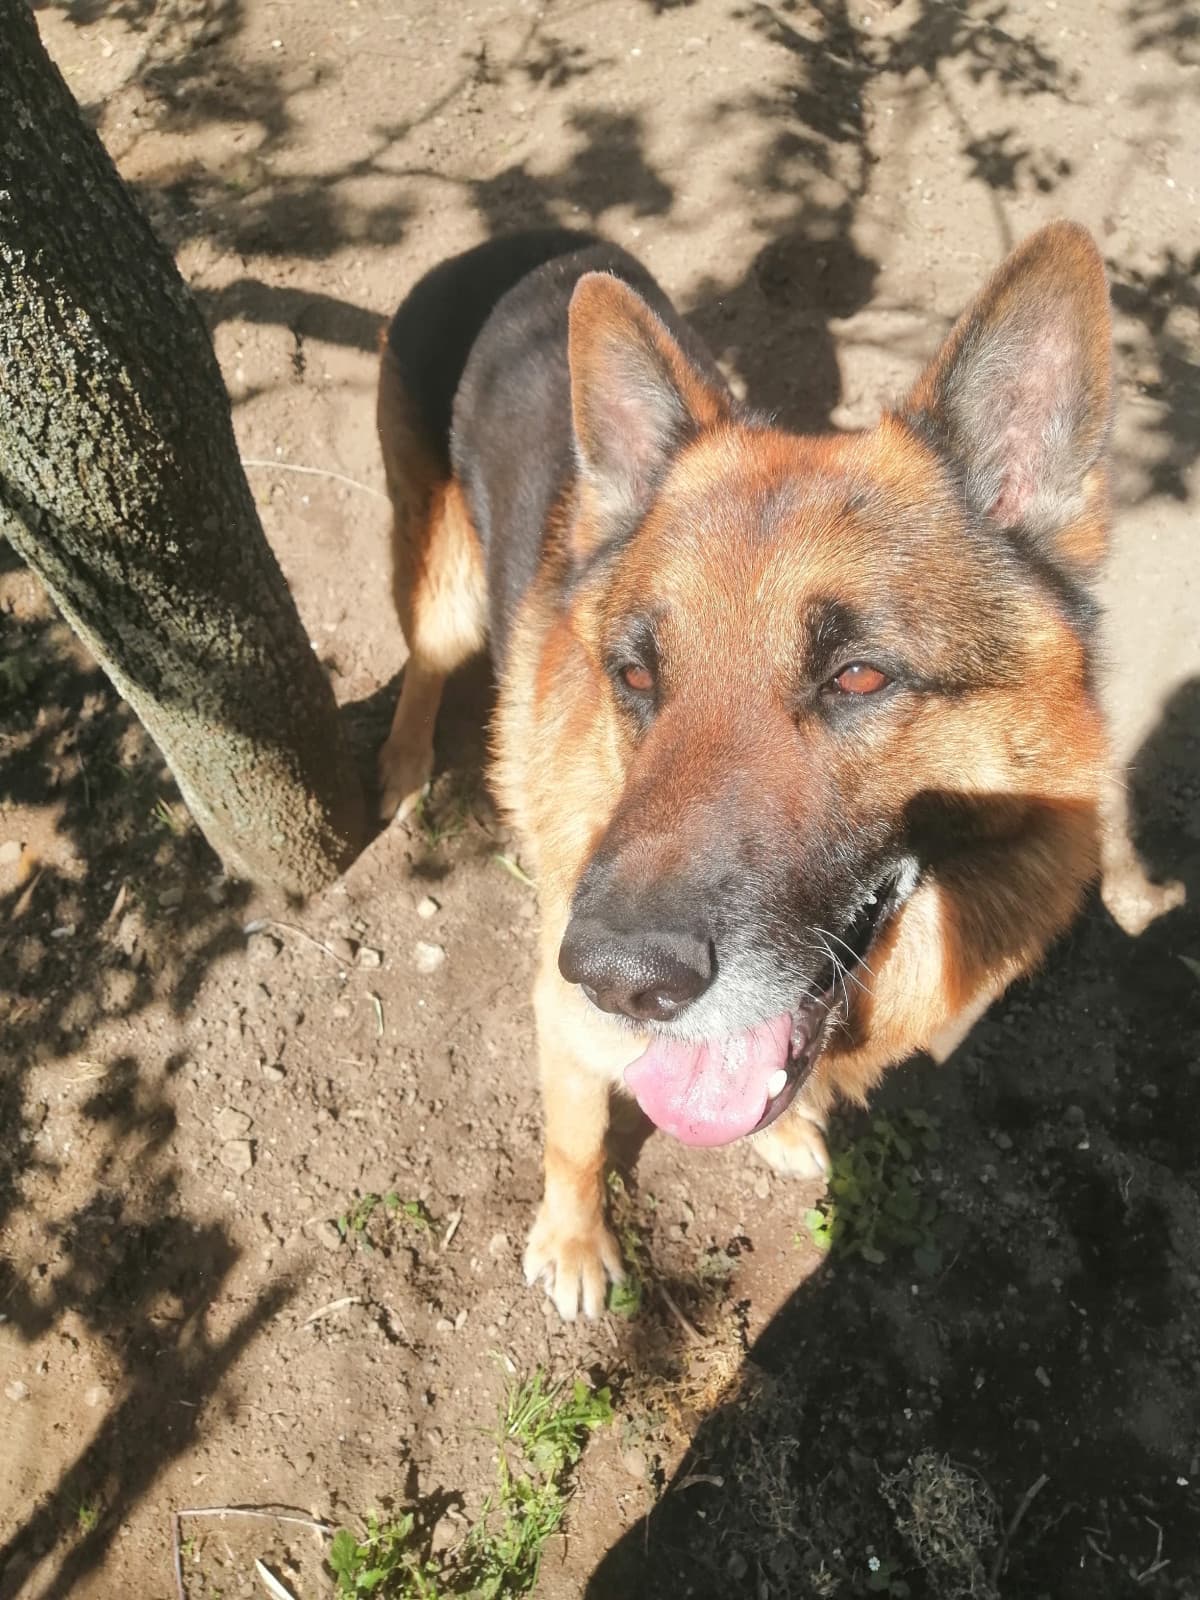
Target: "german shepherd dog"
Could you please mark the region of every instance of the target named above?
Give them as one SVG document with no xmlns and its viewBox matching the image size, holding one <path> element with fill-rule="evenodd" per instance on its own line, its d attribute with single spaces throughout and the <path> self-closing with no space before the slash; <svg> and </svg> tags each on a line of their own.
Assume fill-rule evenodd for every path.
<svg viewBox="0 0 1200 1600">
<path fill-rule="evenodd" d="M 746 1138 L 777 1172 L 817 1176 L 828 1168 L 821 1126 L 839 1095 L 861 1102 L 886 1067 L 926 1047 L 956 1018 L 975 1014 L 1034 964 L 1072 918 L 1098 864 L 1098 807 L 1108 759 L 1091 664 L 1095 613 L 1088 587 L 1105 550 L 1111 373 L 1108 295 L 1100 256 L 1084 229 L 1058 222 L 1025 241 L 982 289 L 902 404 L 866 433 L 798 437 L 735 402 L 716 364 L 645 269 L 621 249 L 586 235 L 546 231 L 497 240 L 441 264 L 418 283 L 391 323 L 383 353 L 377 414 L 394 520 L 395 599 L 409 652 L 398 709 L 380 760 L 383 815 L 406 814 L 430 777 L 434 722 L 445 678 L 489 639 L 498 677 L 493 783 L 537 878 L 542 954 L 534 994 L 545 1117 L 545 1191 L 524 1255 L 527 1280 L 544 1282 L 563 1318 L 598 1314 L 623 1265 L 602 1204 L 610 1089 L 624 1083 L 654 1124 L 693 1146 Z"/>
</svg>

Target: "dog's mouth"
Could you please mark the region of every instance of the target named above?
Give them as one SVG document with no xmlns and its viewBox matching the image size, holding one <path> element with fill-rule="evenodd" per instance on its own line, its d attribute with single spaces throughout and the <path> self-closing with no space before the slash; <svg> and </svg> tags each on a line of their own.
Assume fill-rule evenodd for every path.
<svg viewBox="0 0 1200 1600">
<path fill-rule="evenodd" d="M 853 987 L 869 990 L 868 957 L 880 934 L 907 897 L 907 885 L 898 874 L 879 885 L 865 899 L 839 937 L 824 935 L 829 955 L 824 970 L 794 1008 L 728 1038 L 696 1041 L 660 1036 L 625 1071 L 625 1082 L 646 1115 L 660 1128 L 692 1146 L 718 1146 L 766 1128 L 784 1112 L 811 1074 L 835 1024 L 845 1021 L 853 1000 Z"/>
</svg>

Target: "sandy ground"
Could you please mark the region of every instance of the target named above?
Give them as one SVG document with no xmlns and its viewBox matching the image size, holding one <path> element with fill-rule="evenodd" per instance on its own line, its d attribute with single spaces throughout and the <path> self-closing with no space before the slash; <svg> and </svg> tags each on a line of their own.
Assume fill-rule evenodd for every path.
<svg viewBox="0 0 1200 1600">
<path fill-rule="evenodd" d="M 535 909 L 479 781 L 486 672 L 467 674 L 443 727 L 433 829 L 384 833 L 332 893 L 295 909 L 223 880 L 135 724 L 11 557 L 0 558 L 0 1026 L 0 1596 L 171 1596 L 172 1513 L 196 1505 L 286 1506 L 339 1523 L 408 1505 L 437 1549 L 456 1539 L 493 1482 L 491 1422 L 510 1372 L 582 1373 L 614 1384 L 619 1419 L 590 1445 L 539 1583 L 543 1596 L 968 1594 L 898 1523 L 882 1482 L 928 1451 L 979 1474 L 1005 1527 L 1036 1485 L 1002 1558 L 1001 1594 L 1054 1597 L 1200 1595 L 1200 1202 L 1200 556 L 1194 524 L 1200 413 L 1200 35 L 1185 3 L 668 0 L 436 4 L 431 0 L 77 0 L 37 8 L 45 43 L 177 257 L 210 322 L 264 523 L 364 753 L 385 729 L 404 650 L 387 602 L 385 511 L 372 419 L 377 330 L 410 284 L 438 258 L 498 231 L 548 221 L 597 226 L 640 255 L 693 318 L 738 385 L 797 426 L 862 425 L 907 381 L 992 264 L 1026 231 L 1058 214 L 1089 224 L 1108 259 L 1118 323 L 1117 536 L 1107 578 L 1107 693 L 1137 852 L 1163 893 L 1146 898 L 1117 883 L 1036 979 L 993 1011 L 943 1070 L 919 1063 L 892 1076 L 880 1114 L 929 1113 L 942 1133 L 922 1180 L 937 1202 L 940 1272 L 919 1280 L 908 1257 L 825 1263 L 799 1223 L 816 1191 L 780 1182 L 738 1150 L 692 1154 L 652 1138 L 638 1157 L 629 1216 L 689 1330 L 652 1289 L 638 1318 L 565 1329 L 519 1279 L 519 1247 L 536 1197 L 539 1126 L 528 993 Z M 257 1594 L 253 1557 L 269 1556 L 299 1597 L 329 1592 L 317 1538 L 274 1523 L 186 1524 L 187 1596 Z M 356 1239 L 335 1226 L 361 1195 L 393 1192 L 410 1206 Z"/>
</svg>

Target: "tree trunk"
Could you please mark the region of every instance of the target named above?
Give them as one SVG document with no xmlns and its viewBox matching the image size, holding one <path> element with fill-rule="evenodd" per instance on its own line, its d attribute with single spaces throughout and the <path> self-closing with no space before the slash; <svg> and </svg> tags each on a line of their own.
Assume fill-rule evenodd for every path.
<svg viewBox="0 0 1200 1600">
<path fill-rule="evenodd" d="M 0 528 L 40 578 L 159 746 L 197 823 L 228 865 L 300 894 L 325 886 L 347 866 L 364 840 L 364 801 L 340 728 L 332 695 L 264 534 L 238 457 L 227 396 L 208 335 L 191 295 L 42 46 L 26 0 L 0 0 Z"/>
</svg>

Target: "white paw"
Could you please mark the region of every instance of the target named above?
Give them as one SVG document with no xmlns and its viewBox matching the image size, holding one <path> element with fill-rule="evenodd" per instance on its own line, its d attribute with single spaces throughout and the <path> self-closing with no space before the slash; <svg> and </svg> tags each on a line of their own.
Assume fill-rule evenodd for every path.
<svg viewBox="0 0 1200 1600">
<path fill-rule="evenodd" d="M 413 747 L 405 743 L 395 744 L 390 738 L 380 752 L 378 764 L 380 791 L 379 815 L 382 820 L 396 819 L 401 822 L 413 812 L 428 788 L 433 764 L 432 747 Z"/>
<path fill-rule="evenodd" d="M 573 1321 L 581 1309 L 589 1319 L 603 1314 L 608 1282 L 621 1282 L 625 1274 L 617 1241 L 598 1213 L 591 1222 L 553 1214 L 544 1201 L 531 1231 L 524 1256 L 524 1270 L 527 1284 L 542 1282 L 563 1320 Z"/>
<path fill-rule="evenodd" d="M 824 1135 L 824 1126 L 815 1113 L 797 1104 L 783 1114 L 772 1126 L 752 1139 L 756 1153 L 778 1174 L 789 1177 L 827 1179 L 832 1168 Z"/>
</svg>

